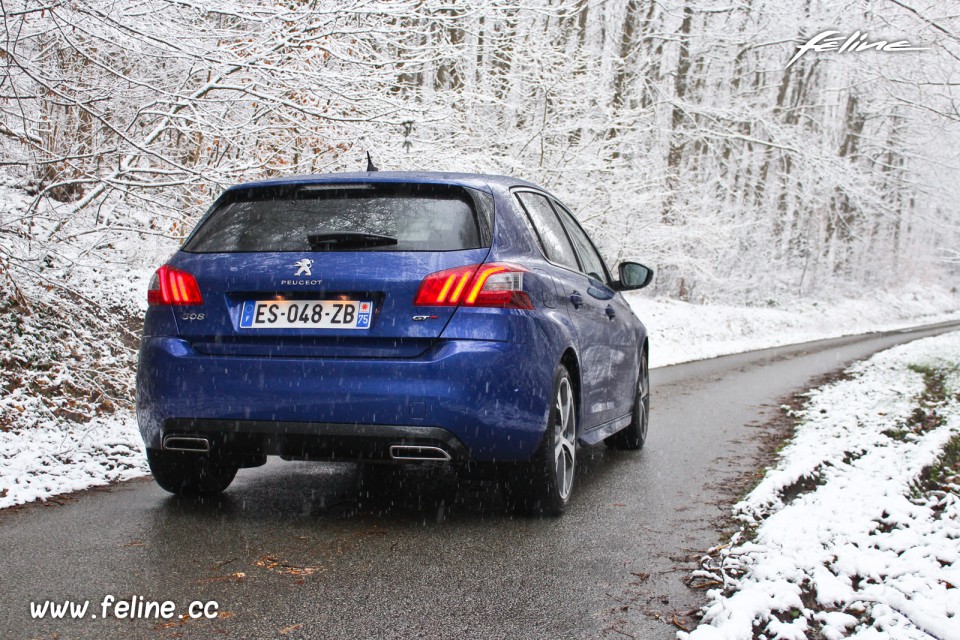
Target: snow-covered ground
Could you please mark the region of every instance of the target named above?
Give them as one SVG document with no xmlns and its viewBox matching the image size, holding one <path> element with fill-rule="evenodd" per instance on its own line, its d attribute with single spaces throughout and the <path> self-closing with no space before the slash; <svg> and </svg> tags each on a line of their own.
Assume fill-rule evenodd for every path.
<svg viewBox="0 0 960 640">
<path fill-rule="evenodd" d="M 857 299 L 843 299 L 832 301 L 798 301 L 774 308 L 715 305 L 695 305 L 675 300 L 646 298 L 643 292 L 626 293 L 628 301 L 649 330 L 651 345 L 651 367 L 662 366 L 723 355 L 841 336 L 891 330 L 960 318 L 960 294 L 922 284 L 914 284 L 904 288 Z"/>
<path fill-rule="evenodd" d="M 705 558 L 698 579 L 724 583 L 712 591 L 702 624 L 691 633 L 679 633 L 684 640 L 727 640 L 824 638 L 957 640 L 960 633 L 960 469 L 942 469 L 935 483 L 924 477 L 923 470 L 938 462 L 946 445 L 960 433 L 960 331 L 909 343 L 880 353 L 848 369 L 849 377 L 810 392 L 808 404 L 797 414 L 798 430 L 758 486 L 733 509 L 744 526 L 731 542 Z"/>
<path fill-rule="evenodd" d="M 0 507 L 47 499 L 56 495 L 146 475 L 148 471 L 142 443 L 133 413 L 125 409 L 85 424 L 74 423 L 61 426 L 51 422 L 35 428 L 0 433 Z"/>
</svg>

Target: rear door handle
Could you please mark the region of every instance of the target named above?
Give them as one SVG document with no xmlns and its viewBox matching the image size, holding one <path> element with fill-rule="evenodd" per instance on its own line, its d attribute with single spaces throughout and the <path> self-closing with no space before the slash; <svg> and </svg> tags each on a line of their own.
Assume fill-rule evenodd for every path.
<svg viewBox="0 0 960 640">
<path fill-rule="evenodd" d="M 606 308 L 606 314 L 610 320 L 614 319 L 616 315 L 616 312 L 614 308 L 610 305 L 609 304 Z"/>
<path fill-rule="evenodd" d="M 577 290 L 570 295 L 570 300 L 576 309 L 578 309 L 582 306 L 583 302 L 583 297 Z"/>
</svg>

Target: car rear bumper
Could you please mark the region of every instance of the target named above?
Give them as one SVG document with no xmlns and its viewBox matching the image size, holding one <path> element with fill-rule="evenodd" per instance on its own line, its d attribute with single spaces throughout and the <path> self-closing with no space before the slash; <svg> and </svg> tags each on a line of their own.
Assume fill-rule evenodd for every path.
<svg viewBox="0 0 960 640">
<path fill-rule="evenodd" d="M 309 460 L 413 461 L 465 462 L 470 459 L 467 449 L 450 431 L 435 427 L 392 425 L 364 425 L 332 423 L 202 419 L 167 419 L 163 425 L 162 448 L 190 452 L 210 452 L 246 460 L 254 459 L 264 455 L 277 455 L 288 459 Z"/>
<path fill-rule="evenodd" d="M 141 347 L 137 379 L 137 412 L 141 432 L 147 448 L 162 449 L 164 439 L 172 435 L 208 437 L 212 450 L 324 459 L 389 459 L 392 445 L 419 445 L 442 448 L 454 459 L 481 461 L 512 461 L 528 459 L 540 444 L 546 423 L 552 373 L 546 357 L 531 358 L 531 346 L 507 341 L 442 340 L 419 357 L 402 359 L 298 358 L 258 358 L 204 355 L 194 351 L 186 340 L 167 337 L 145 337 Z"/>
</svg>

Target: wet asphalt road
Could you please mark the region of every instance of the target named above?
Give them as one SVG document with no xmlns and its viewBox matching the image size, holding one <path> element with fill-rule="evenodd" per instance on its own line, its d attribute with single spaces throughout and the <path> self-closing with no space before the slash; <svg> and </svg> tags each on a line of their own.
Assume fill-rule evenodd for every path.
<svg viewBox="0 0 960 640">
<path fill-rule="evenodd" d="M 652 371 L 652 426 L 646 449 L 638 453 L 610 452 L 601 447 L 581 451 L 578 483 L 570 510 L 558 520 L 511 517 L 493 487 L 479 481 L 463 482 L 442 474 L 408 473 L 402 484 L 370 493 L 355 465 L 273 462 L 259 469 L 242 471 L 232 487 L 218 500 L 196 501 L 171 497 L 146 479 L 86 492 L 56 505 L 36 505 L 0 512 L 0 638 L 673 638 L 676 630 L 668 621 L 702 604 L 702 594 L 684 586 L 692 557 L 721 540 L 716 524 L 729 509 L 731 482 L 755 470 L 766 424 L 779 414 L 779 402 L 817 377 L 888 346 L 948 329 L 942 324 L 925 330 L 840 339 L 724 357 Z M 214 621 L 101 620 L 100 604 L 105 595 L 173 601 L 182 614 L 192 601 L 217 601 L 222 616 Z M 86 619 L 78 621 L 31 620 L 29 602 L 47 600 L 91 601 Z"/>
</svg>

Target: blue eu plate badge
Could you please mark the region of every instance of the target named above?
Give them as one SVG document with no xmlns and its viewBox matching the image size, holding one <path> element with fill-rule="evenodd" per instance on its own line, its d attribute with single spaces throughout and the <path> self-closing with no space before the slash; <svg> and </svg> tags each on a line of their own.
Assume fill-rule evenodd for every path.
<svg viewBox="0 0 960 640">
<path fill-rule="evenodd" d="M 359 303 L 357 322 L 357 328 L 369 328 L 372 314 L 372 303 L 364 301 Z"/>
</svg>

